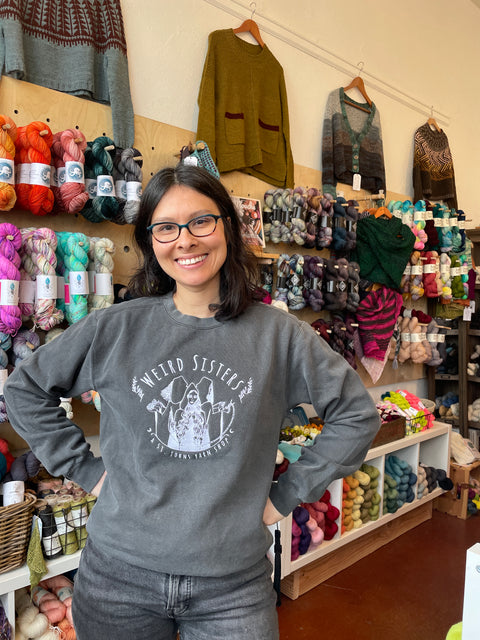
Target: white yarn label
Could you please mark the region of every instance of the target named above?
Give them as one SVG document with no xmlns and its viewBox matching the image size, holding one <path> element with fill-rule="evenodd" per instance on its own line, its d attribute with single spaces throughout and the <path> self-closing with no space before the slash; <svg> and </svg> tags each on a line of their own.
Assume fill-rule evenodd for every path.
<svg viewBox="0 0 480 640">
<path fill-rule="evenodd" d="M 420 338 L 422 342 L 427 340 L 427 335 L 425 331 L 422 331 L 420 334 Z"/>
<path fill-rule="evenodd" d="M 0 282 L 0 306 L 14 306 L 18 305 L 19 293 L 19 282 L 14 280 L 1 279 Z"/>
<path fill-rule="evenodd" d="M 127 201 L 140 201 L 142 194 L 142 183 L 137 181 L 131 181 L 126 183 Z"/>
<path fill-rule="evenodd" d="M 31 280 L 20 280 L 19 287 L 19 303 L 26 304 L 33 304 L 35 300 L 35 295 L 36 285 L 35 281 Z"/>
<path fill-rule="evenodd" d="M 55 555 L 60 552 L 62 548 L 59 537 L 58 532 L 56 532 L 51 536 L 42 536 L 42 544 L 45 551 L 47 558 Z"/>
<path fill-rule="evenodd" d="M 443 227 L 443 220 L 442 218 L 434 217 L 434 226 L 437 227 Z"/>
<path fill-rule="evenodd" d="M 359 191 L 361 188 L 361 175 L 357 173 L 356 172 L 353 176 L 353 180 L 352 189 L 355 191 Z"/>
<path fill-rule="evenodd" d="M 57 299 L 57 280 L 56 276 L 52 275 L 36 275 L 36 300 L 44 299 L 53 300 Z"/>
<path fill-rule="evenodd" d="M 422 221 L 424 219 L 423 216 L 423 212 L 415 209 L 413 219 L 414 217 L 414 222 Z"/>
<path fill-rule="evenodd" d="M 436 265 L 434 264 L 427 264 L 423 266 L 423 273 L 426 274 L 431 274 L 436 272 Z"/>
<path fill-rule="evenodd" d="M 65 300 L 65 281 L 63 276 L 57 276 L 57 299 L 61 300 Z"/>
<path fill-rule="evenodd" d="M 437 342 L 442 343 L 444 343 L 446 338 L 446 335 L 444 334 L 437 334 Z"/>
<path fill-rule="evenodd" d="M 65 181 L 68 183 L 73 183 L 84 184 L 84 167 L 82 163 L 75 161 L 65 161 L 65 172 L 66 170 Z"/>
<path fill-rule="evenodd" d="M 412 275 L 421 275 L 423 272 L 423 266 L 421 265 L 412 265 L 411 272 Z"/>
<path fill-rule="evenodd" d="M 66 173 L 65 166 L 61 166 L 57 168 L 57 178 L 58 188 L 62 187 L 65 183 L 66 179 Z"/>
<path fill-rule="evenodd" d="M 468 275 L 468 273 L 469 269 L 467 264 L 463 264 L 460 269 L 461 271 L 461 275 Z"/>
<path fill-rule="evenodd" d="M 460 220 L 459 218 L 458 223 L 458 228 L 463 230 L 464 229 L 466 228 L 466 220 Z"/>
<path fill-rule="evenodd" d="M 424 217 L 425 221 L 432 220 L 433 220 L 433 212 L 431 211 L 425 211 L 424 213 Z"/>
<path fill-rule="evenodd" d="M 95 276 L 95 291 L 96 295 L 103 296 L 109 296 L 113 295 L 113 277 L 111 273 L 96 273 Z"/>
<path fill-rule="evenodd" d="M 456 277 L 461 275 L 461 271 L 460 267 L 451 267 L 450 272 L 451 276 Z"/>
<path fill-rule="evenodd" d="M 3 483 L 3 507 L 9 506 L 15 504 L 22 503 L 24 499 L 25 486 L 23 481 L 11 481 Z"/>
<path fill-rule="evenodd" d="M 410 276 L 411 274 L 411 265 L 409 264 L 407 264 L 404 270 L 403 275 Z"/>
<path fill-rule="evenodd" d="M 15 180 L 16 184 L 30 184 L 30 163 L 24 163 L 16 165 L 15 170 Z"/>
<path fill-rule="evenodd" d="M 192 155 L 185 157 L 182 163 L 193 166 L 197 166 L 198 165 L 198 161 L 196 157 Z"/>
<path fill-rule="evenodd" d="M 410 318 L 412 317 L 412 309 L 405 309 L 402 316 Z"/>
<path fill-rule="evenodd" d="M 7 369 L 0 369 L 0 395 L 3 395 L 3 390 L 4 384 L 7 379 L 8 375 L 8 373 Z"/>
<path fill-rule="evenodd" d="M 114 186 L 113 177 L 109 175 L 101 175 L 97 177 L 97 187 L 96 196 L 101 197 L 106 196 L 104 197 L 114 196 L 115 192 Z"/>
<path fill-rule="evenodd" d="M 440 266 L 440 272 L 442 276 L 449 274 L 450 274 L 450 265 L 445 263 L 441 263 Z"/>
<path fill-rule="evenodd" d="M 15 178 L 14 161 L 6 158 L 0 158 L 0 182 L 6 183 L 11 185 L 15 185 Z"/>
<path fill-rule="evenodd" d="M 404 212 L 402 216 L 402 221 L 405 225 L 409 226 L 411 225 L 413 221 L 413 217 L 411 213 L 409 212 Z"/>
<path fill-rule="evenodd" d="M 93 199 L 96 195 L 97 189 L 97 180 L 95 179 L 94 179 L 89 178 L 85 179 L 85 187 L 89 197 L 89 199 Z"/>
<path fill-rule="evenodd" d="M 35 185 L 47 187 L 51 186 L 50 185 L 50 166 L 42 163 L 31 163 L 30 168 L 30 184 Z"/>
<path fill-rule="evenodd" d="M 421 338 L 421 334 L 419 333 L 413 333 L 411 334 L 410 335 L 410 342 L 413 343 L 417 343 L 422 341 Z"/>
<path fill-rule="evenodd" d="M 71 271 L 69 274 L 69 282 L 70 296 L 75 295 L 85 295 L 89 293 L 87 271 Z"/>
<path fill-rule="evenodd" d="M 127 199 L 127 194 L 126 181 L 124 180 L 118 180 L 116 181 L 115 182 L 115 194 L 117 198 L 125 200 Z"/>
<path fill-rule="evenodd" d="M 401 341 L 404 342 L 410 342 L 411 340 L 411 334 L 409 333 L 401 333 Z"/>
</svg>

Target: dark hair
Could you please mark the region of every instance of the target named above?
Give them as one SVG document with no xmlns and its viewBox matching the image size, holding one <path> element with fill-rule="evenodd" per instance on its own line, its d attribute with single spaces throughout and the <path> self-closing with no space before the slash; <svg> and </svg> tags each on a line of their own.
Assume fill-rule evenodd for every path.
<svg viewBox="0 0 480 640">
<path fill-rule="evenodd" d="M 165 194 L 174 186 L 183 186 L 188 187 L 208 197 L 216 203 L 222 218 L 227 242 L 227 257 L 220 271 L 220 303 L 212 307 L 217 319 L 228 319 L 238 316 L 255 300 L 261 298 L 256 285 L 257 275 L 257 268 L 254 256 L 248 250 L 242 239 L 239 218 L 231 198 L 222 183 L 205 169 L 181 163 L 174 168 L 166 168 L 159 171 L 151 178 L 142 195 L 134 231 L 134 239 L 142 255 L 142 262 L 129 284 L 129 289 L 134 297 L 162 295 L 174 290 L 176 285 L 175 281 L 163 271 L 156 258 L 152 246 L 153 238 L 147 228 L 150 224 L 154 211 Z"/>
</svg>

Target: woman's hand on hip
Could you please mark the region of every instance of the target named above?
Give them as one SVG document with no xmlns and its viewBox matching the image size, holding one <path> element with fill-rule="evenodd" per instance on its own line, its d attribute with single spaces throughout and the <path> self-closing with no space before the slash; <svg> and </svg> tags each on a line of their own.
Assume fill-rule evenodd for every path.
<svg viewBox="0 0 480 640">
<path fill-rule="evenodd" d="M 263 523 L 267 525 L 273 525 L 285 517 L 274 507 L 274 506 L 269 497 L 264 510 L 263 517 Z"/>
</svg>

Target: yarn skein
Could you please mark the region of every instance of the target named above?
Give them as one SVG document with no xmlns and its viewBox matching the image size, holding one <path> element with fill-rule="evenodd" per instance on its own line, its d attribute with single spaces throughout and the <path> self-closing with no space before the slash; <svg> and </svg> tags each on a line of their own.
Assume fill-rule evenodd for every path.
<svg viewBox="0 0 480 640">
<path fill-rule="evenodd" d="M 15 171 L 15 178 L 16 206 L 19 208 L 29 210 L 30 177 L 30 164 L 27 151 L 28 143 L 26 135 L 26 126 L 17 127 L 17 135 L 14 142 L 16 151 L 15 158 L 16 162 Z"/>
<path fill-rule="evenodd" d="M 141 194 L 142 190 L 141 187 L 143 179 L 143 174 L 142 170 L 143 162 L 140 152 L 135 148 L 125 148 L 121 154 L 121 163 L 124 169 L 124 179 L 126 183 L 126 202 L 123 211 L 123 217 L 125 222 L 129 224 L 134 224 L 138 215 Z"/>
<path fill-rule="evenodd" d="M 28 209 L 35 215 L 44 215 L 52 211 L 54 200 L 53 194 L 50 188 L 50 179 L 51 147 L 53 140 L 53 135 L 49 127 L 44 123 L 40 121 L 34 121 L 27 125 L 26 130 L 28 160 L 31 164 L 30 169 L 30 180 L 29 203 Z"/>
<path fill-rule="evenodd" d="M 115 147 L 113 140 L 106 136 L 98 136 L 91 144 L 91 152 L 93 160 L 93 170 L 97 180 L 97 192 L 91 203 L 96 218 L 111 221 L 116 223 L 120 222 L 121 214 L 119 202 L 115 197 L 114 187 L 112 174 L 113 168 L 113 158 Z"/>
<path fill-rule="evenodd" d="M 33 312 L 34 325 L 46 331 L 61 323 L 64 317 L 63 313 L 56 305 L 56 288 L 53 281 L 56 277 L 56 270 L 57 260 L 55 252 L 57 245 L 57 238 L 55 232 L 46 227 L 36 229 L 28 229 L 22 230 L 24 253 L 29 257 L 24 260 L 25 269 L 34 277 L 37 283 L 37 293 Z"/>
<path fill-rule="evenodd" d="M 69 282 L 69 302 L 66 301 L 66 311 L 65 315 L 68 323 L 73 324 L 77 322 L 88 314 L 88 292 L 82 293 L 74 293 L 85 287 L 87 279 L 86 273 L 88 264 L 89 239 L 84 234 L 80 233 L 59 232 L 57 235 L 63 257 L 65 268 L 64 275 L 66 283 Z"/>
<path fill-rule="evenodd" d="M 65 181 L 60 184 L 60 193 L 66 212 L 70 214 L 76 214 L 82 210 L 89 198 L 85 188 L 84 173 L 85 157 L 84 152 L 87 146 L 87 143 L 84 135 L 81 131 L 73 129 L 66 129 L 60 133 L 60 148 L 62 155 L 62 159 L 65 166 Z"/>
<path fill-rule="evenodd" d="M 0 211 L 10 211 L 15 205 L 17 197 L 14 186 L 14 168 L 13 164 L 15 156 L 15 140 L 17 136 L 17 128 L 15 122 L 9 117 L 5 115 L 0 115 L 0 159 L 5 161 L 0 163 Z"/>
<path fill-rule="evenodd" d="M 9 223 L 0 223 L 0 273 L 1 287 L 6 289 L 7 294 L 11 295 L 13 304 L 4 304 L 0 306 L 0 332 L 13 335 L 20 329 L 22 322 L 20 309 L 18 305 L 15 301 L 14 293 L 16 288 L 15 282 L 19 283 L 21 276 L 20 270 L 21 262 L 21 258 L 19 253 L 22 243 L 21 233 L 17 227 Z"/>
<path fill-rule="evenodd" d="M 94 286 L 93 291 L 88 297 L 89 310 L 106 308 L 112 305 L 114 301 L 113 282 L 113 273 L 114 265 L 113 256 L 115 252 L 115 246 L 113 242 L 110 238 L 96 238 L 90 239 L 90 255 L 93 263 L 94 281 Z"/>
</svg>

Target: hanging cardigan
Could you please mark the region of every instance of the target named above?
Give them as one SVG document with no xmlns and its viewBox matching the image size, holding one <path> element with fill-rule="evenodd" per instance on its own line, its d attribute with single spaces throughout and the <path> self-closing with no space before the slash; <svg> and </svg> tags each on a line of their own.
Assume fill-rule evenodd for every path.
<svg viewBox="0 0 480 640">
<path fill-rule="evenodd" d="M 289 123 L 287 99 L 283 69 L 268 48 L 246 42 L 235 35 L 232 29 L 214 31 L 209 35 L 208 48 L 198 98 L 199 111 L 197 133 L 197 139 L 205 141 L 220 172 L 240 170 L 278 187 L 293 187 L 293 160 L 290 145 Z"/>
<path fill-rule="evenodd" d="M 353 176 L 357 173 L 361 175 L 361 188 L 373 192 L 378 192 L 381 188 L 386 192 L 383 147 L 380 116 L 376 106 L 372 103 L 369 113 L 346 104 L 344 88 L 333 90 L 328 96 L 323 123 L 322 152 L 322 184 L 324 193 L 330 193 L 335 196 L 337 182 L 349 185 L 353 185 Z M 348 96 L 347 101 L 363 106 Z"/>
<path fill-rule="evenodd" d="M 120 147 L 131 147 L 134 142 L 134 119 L 129 82 L 126 46 L 120 0 L 21 0 L 3 0 L 0 7 L 0 70 L 2 74 L 52 89 L 101 102 L 111 104 L 114 142 Z"/>
<path fill-rule="evenodd" d="M 423 199 L 444 200 L 450 207 L 457 208 L 457 201 L 453 161 L 447 137 L 443 130 L 439 131 L 432 130 L 429 124 L 425 123 L 415 131 L 414 138 L 413 183 L 415 200 Z"/>
</svg>

